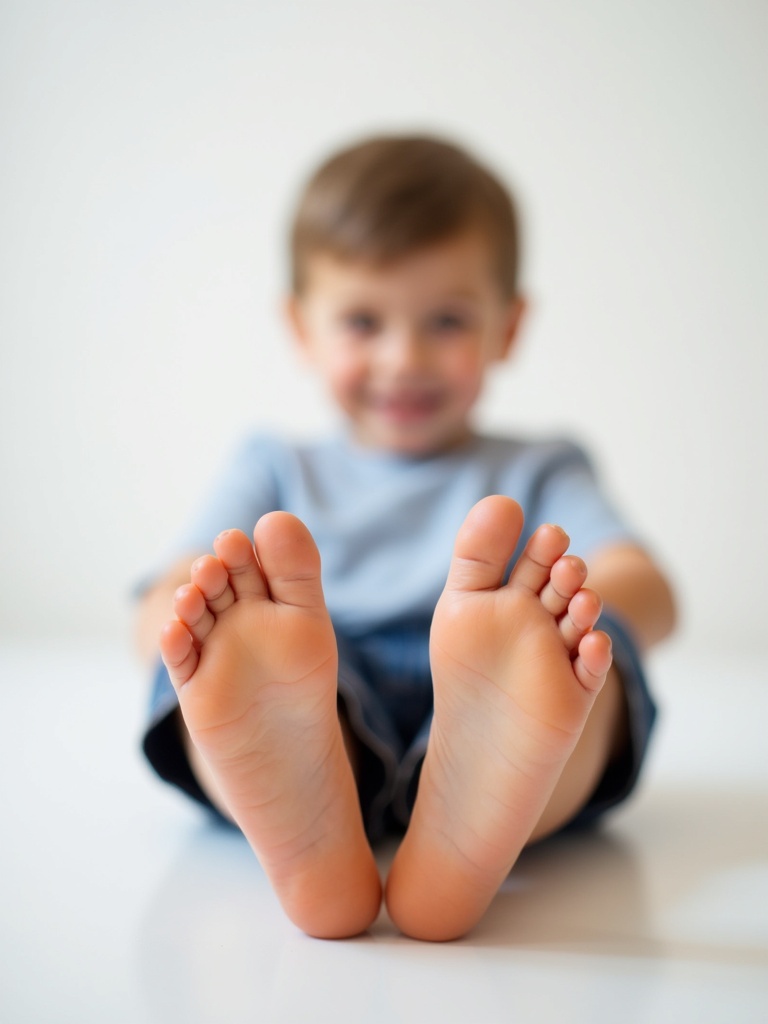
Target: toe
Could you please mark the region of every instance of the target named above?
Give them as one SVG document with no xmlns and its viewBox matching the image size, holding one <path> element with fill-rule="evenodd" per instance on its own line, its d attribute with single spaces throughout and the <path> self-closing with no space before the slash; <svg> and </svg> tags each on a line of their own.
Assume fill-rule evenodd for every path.
<svg viewBox="0 0 768 1024">
<path fill-rule="evenodd" d="M 602 631 L 593 631 L 584 636 L 579 644 L 578 655 L 573 663 L 574 671 L 579 681 L 584 688 L 592 692 L 600 690 L 603 685 L 612 661 L 612 649 L 610 637 Z"/>
<path fill-rule="evenodd" d="M 209 609 L 215 616 L 224 611 L 234 602 L 234 593 L 229 583 L 229 577 L 227 571 L 218 558 L 206 554 L 194 562 L 191 569 L 191 582 L 201 591 Z"/>
<path fill-rule="evenodd" d="M 167 623 L 162 629 L 159 640 L 160 653 L 174 687 L 178 688 L 189 680 L 197 667 L 199 656 L 194 647 L 192 637 L 187 629 L 180 621 L 176 620 Z"/>
<path fill-rule="evenodd" d="M 252 543 L 242 531 L 233 529 L 224 531 L 214 540 L 214 548 L 228 574 L 230 584 L 236 600 L 247 596 L 267 597 L 268 592 Z"/>
<path fill-rule="evenodd" d="M 502 584 L 505 571 L 519 539 L 523 524 L 523 513 L 518 503 L 509 498 L 497 495 L 483 499 L 472 508 L 459 531 L 457 536 L 446 589 L 456 591 L 474 591 L 496 589 Z"/>
<path fill-rule="evenodd" d="M 540 593 L 540 597 L 542 604 L 549 613 L 556 617 L 560 617 L 566 610 L 571 599 L 583 585 L 587 576 L 587 568 L 582 559 L 572 555 L 567 555 L 557 560 L 552 568 L 549 579 Z"/>
<path fill-rule="evenodd" d="M 531 537 L 512 571 L 509 582 L 511 586 L 527 590 L 539 594 L 549 580 L 552 569 L 557 560 L 563 556 L 569 544 L 569 537 L 558 525 L 546 524 L 539 527 Z"/>
<path fill-rule="evenodd" d="M 585 588 L 578 591 L 568 604 L 567 610 L 560 620 L 559 627 L 566 647 L 570 652 L 575 652 L 581 640 L 594 626 L 598 619 L 602 609 L 602 602 L 598 594 L 591 590 Z"/>
<path fill-rule="evenodd" d="M 297 517 L 285 512 L 272 512 L 259 519 L 254 531 L 254 542 L 259 561 L 270 596 L 276 602 L 304 608 L 325 608 L 320 572 L 320 554 L 308 529 Z"/>
<path fill-rule="evenodd" d="M 174 599 L 174 611 L 178 619 L 184 624 L 191 635 L 195 643 L 199 644 L 203 642 L 210 632 L 215 622 L 215 618 L 210 610 L 202 593 L 195 584 L 185 584 L 177 590 Z"/>
</svg>

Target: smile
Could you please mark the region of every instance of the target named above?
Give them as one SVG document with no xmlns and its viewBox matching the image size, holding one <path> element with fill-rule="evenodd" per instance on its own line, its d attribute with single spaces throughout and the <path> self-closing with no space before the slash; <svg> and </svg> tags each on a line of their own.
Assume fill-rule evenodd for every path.
<svg viewBox="0 0 768 1024">
<path fill-rule="evenodd" d="M 415 422 L 430 417 L 440 410 L 444 401 L 443 395 L 435 393 L 411 393 L 403 394 L 370 397 L 368 401 L 369 406 L 378 414 L 397 422 Z"/>
</svg>

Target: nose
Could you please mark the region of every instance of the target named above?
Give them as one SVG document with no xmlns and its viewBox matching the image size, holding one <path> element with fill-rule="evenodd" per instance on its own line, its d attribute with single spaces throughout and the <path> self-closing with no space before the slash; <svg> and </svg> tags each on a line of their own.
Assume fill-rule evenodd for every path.
<svg viewBox="0 0 768 1024">
<path fill-rule="evenodd" d="M 411 376 L 417 374 L 426 368 L 427 360 L 427 351 L 423 339 L 415 328 L 409 326 L 396 328 L 389 332 L 381 349 L 382 363 L 391 374 L 398 376 Z"/>
</svg>

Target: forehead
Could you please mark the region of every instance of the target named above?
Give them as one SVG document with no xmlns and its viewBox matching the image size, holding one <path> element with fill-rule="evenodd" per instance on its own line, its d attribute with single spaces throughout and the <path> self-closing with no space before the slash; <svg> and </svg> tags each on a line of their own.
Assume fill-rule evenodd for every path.
<svg viewBox="0 0 768 1024">
<path fill-rule="evenodd" d="M 497 293 L 489 242 L 480 233 L 472 232 L 423 248 L 385 265 L 378 265 L 359 260 L 341 260 L 328 253 L 317 253 L 307 262 L 307 295 L 341 301 L 367 298 L 372 301 L 398 297 L 410 297 L 415 299 L 444 298 L 451 295 L 482 299 L 487 298 Z"/>
</svg>

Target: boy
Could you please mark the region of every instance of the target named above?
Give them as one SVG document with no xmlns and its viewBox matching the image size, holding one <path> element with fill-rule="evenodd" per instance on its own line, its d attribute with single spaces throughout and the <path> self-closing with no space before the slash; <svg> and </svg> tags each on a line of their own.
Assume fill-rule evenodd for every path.
<svg viewBox="0 0 768 1024">
<path fill-rule="evenodd" d="M 238 825 L 249 840 L 289 918 L 311 935 L 340 938 L 364 931 L 378 915 L 383 892 L 369 841 L 398 823 L 406 830 L 386 884 L 387 912 L 405 935 L 433 941 L 459 937 L 477 924 L 524 846 L 575 822 L 589 821 L 626 796 L 635 781 L 654 714 L 635 651 L 663 638 L 672 629 L 673 607 L 668 583 L 600 494 L 583 453 L 569 442 L 527 442 L 475 435 L 470 417 L 489 367 L 512 352 L 524 308 L 517 286 L 517 225 L 511 199 L 493 175 L 455 145 L 426 136 L 369 139 L 334 156 L 317 171 L 302 195 L 292 231 L 292 293 L 287 305 L 289 327 L 347 419 L 345 435 L 322 443 L 290 445 L 268 437 L 251 438 L 243 447 L 177 551 L 178 558 L 141 601 L 141 647 L 155 657 L 158 631 L 163 662 L 144 750 L 160 774 Z M 202 554 L 213 536 L 216 556 Z"/>
</svg>

